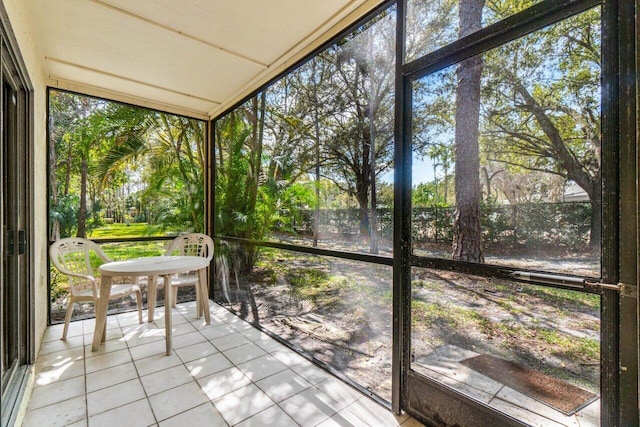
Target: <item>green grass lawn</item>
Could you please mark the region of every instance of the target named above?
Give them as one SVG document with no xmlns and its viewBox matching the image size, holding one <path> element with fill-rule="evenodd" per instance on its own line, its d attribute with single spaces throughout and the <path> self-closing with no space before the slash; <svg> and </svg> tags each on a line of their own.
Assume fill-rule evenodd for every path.
<svg viewBox="0 0 640 427">
<path fill-rule="evenodd" d="M 113 260 L 119 260 L 149 256 L 156 256 L 164 254 L 165 248 L 168 243 L 168 240 L 156 240 L 158 241 L 138 242 L 129 242 L 107 243 L 100 245 L 106 254 Z M 150 225 L 146 223 L 137 223 L 125 224 L 117 223 L 115 224 L 109 224 L 99 228 L 92 230 L 89 236 L 90 239 L 111 238 L 146 237 L 150 237 L 159 236 L 164 237 L 171 233 L 159 226 Z"/>
<path fill-rule="evenodd" d="M 92 239 L 105 238 L 138 237 L 160 236 L 164 236 L 168 234 L 167 230 L 159 226 L 150 225 L 146 223 L 129 223 L 131 224 L 113 223 L 88 231 L 88 238 Z"/>
</svg>

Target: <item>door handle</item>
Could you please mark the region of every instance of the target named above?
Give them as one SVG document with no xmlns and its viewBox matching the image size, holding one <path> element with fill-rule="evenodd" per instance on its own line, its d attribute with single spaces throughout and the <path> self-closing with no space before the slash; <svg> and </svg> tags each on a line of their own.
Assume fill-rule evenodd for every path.
<svg viewBox="0 0 640 427">
<path fill-rule="evenodd" d="M 19 230 L 18 233 L 18 255 L 22 255 L 26 253 L 26 234 L 25 230 Z"/>
<path fill-rule="evenodd" d="M 26 234 L 25 230 L 18 230 L 16 240 L 16 234 L 15 230 L 7 230 L 7 255 L 22 255 L 26 253 Z M 16 252 L 16 242 L 18 251 Z"/>
</svg>

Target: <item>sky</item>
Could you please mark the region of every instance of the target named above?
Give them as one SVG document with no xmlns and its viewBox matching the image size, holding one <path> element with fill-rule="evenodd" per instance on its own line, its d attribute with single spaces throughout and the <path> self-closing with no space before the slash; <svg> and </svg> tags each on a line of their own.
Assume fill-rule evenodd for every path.
<svg viewBox="0 0 640 427">
<path fill-rule="evenodd" d="M 433 163 L 432 159 L 428 157 L 422 158 L 416 157 L 415 154 L 412 163 L 412 187 L 420 183 L 424 183 L 433 181 L 434 176 Z M 382 182 L 393 184 L 394 179 L 394 172 L 392 170 L 379 177 Z M 443 173 L 440 167 L 437 168 L 437 176 L 441 177 Z"/>
</svg>

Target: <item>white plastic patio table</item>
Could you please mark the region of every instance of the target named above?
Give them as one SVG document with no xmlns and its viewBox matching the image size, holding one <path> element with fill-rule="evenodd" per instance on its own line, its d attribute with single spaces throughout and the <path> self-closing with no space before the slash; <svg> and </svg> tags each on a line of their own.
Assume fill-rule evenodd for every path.
<svg viewBox="0 0 640 427">
<path fill-rule="evenodd" d="M 200 287 L 198 291 L 204 313 L 206 324 L 210 325 L 210 316 L 208 302 L 208 293 L 206 277 L 207 259 L 199 256 L 156 256 L 104 263 L 99 268 L 101 275 L 100 293 L 96 307 L 96 319 L 93 340 L 92 351 L 97 351 L 105 338 L 106 318 L 108 307 L 110 288 L 114 277 L 123 276 L 132 276 L 136 277 L 147 276 L 150 283 L 160 276 L 164 278 L 165 294 L 165 322 L 166 354 L 171 355 L 171 332 L 172 326 L 171 317 L 171 298 L 172 292 L 168 291 L 171 284 L 171 276 L 175 274 L 192 271 L 198 271 Z"/>
</svg>

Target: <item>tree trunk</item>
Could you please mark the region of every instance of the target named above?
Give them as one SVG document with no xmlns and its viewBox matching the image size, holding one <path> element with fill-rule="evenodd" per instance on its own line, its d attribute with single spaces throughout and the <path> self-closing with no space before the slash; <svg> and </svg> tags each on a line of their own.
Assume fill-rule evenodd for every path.
<svg viewBox="0 0 640 427">
<path fill-rule="evenodd" d="M 320 217 L 320 135 L 319 114 L 318 107 L 319 103 L 317 91 L 318 83 L 316 80 L 316 61 L 315 57 L 312 61 L 312 76 L 311 80 L 313 85 L 313 98 L 314 120 L 314 127 L 315 165 L 315 203 L 313 229 L 313 247 L 318 247 Z"/>
<path fill-rule="evenodd" d="M 360 242 L 365 243 L 369 233 L 370 224 L 369 217 L 369 203 L 368 184 L 366 185 L 359 185 L 360 189 L 357 193 L 356 196 L 359 206 L 359 220 L 360 228 L 359 232 Z"/>
<path fill-rule="evenodd" d="M 592 248 L 600 248 L 602 236 L 601 230 L 602 222 L 602 199 L 599 175 L 596 180 L 595 179 L 589 191 L 587 191 L 591 204 L 590 226 L 591 234 L 590 232 L 589 246 Z"/>
<path fill-rule="evenodd" d="M 371 202 L 371 209 L 369 221 L 370 235 L 370 254 L 379 254 L 378 241 L 378 235 L 377 231 L 378 227 L 377 208 L 376 179 L 376 149 L 375 142 L 376 132 L 374 120 L 375 119 L 376 99 L 374 92 L 376 86 L 375 73 L 369 72 L 369 104 L 367 109 L 369 126 L 370 154 L 370 172 Z M 374 61 L 371 55 L 374 50 L 372 33 L 368 33 L 368 39 L 369 47 L 367 51 L 367 61 L 370 68 L 374 68 Z"/>
<path fill-rule="evenodd" d="M 50 166 L 49 175 L 50 197 L 52 206 L 56 206 L 58 202 L 57 169 L 57 160 L 55 143 L 55 139 L 52 135 L 49 139 L 49 162 Z M 60 239 L 60 220 L 56 218 L 51 221 L 49 238 L 54 241 Z"/>
<path fill-rule="evenodd" d="M 369 205 L 370 176 L 369 172 L 370 152 L 370 136 L 367 128 L 363 130 L 363 144 L 362 157 L 360 160 L 361 169 L 356 175 L 357 179 L 356 186 L 356 197 L 358 201 L 360 210 L 360 242 L 365 243 L 370 236 Z"/>
<path fill-rule="evenodd" d="M 482 60 L 479 55 L 465 60 L 458 65 L 457 72 L 456 114 L 455 145 L 456 149 L 455 170 L 455 184 L 456 206 L 452 255 L 453 259 L 471 262 L 484 262 L 480 216 L 480 202 L 479 133 L 480 88 L 482 71 Z M 461 38 L 481 28 L 481 18 L 485 0 L 461 0 L 459 7 L 460 15 L 460 34 Z"/>
<path fill-rule="evenodd" d="M 70 189 L 70 185 L 72 170 L 73 150 L 73 146 L 70 141 L 68 145 L 68 150 L 66 162 L 65 178 L 65 182 L 64 186 L 63 195 L 66 196 L 69 194 Z"/>
<path fill-rule="evenodd" d="M 259 100 L 257 94 L 253 99 L 253 112 L 254 116 L 252 138 L 252 143 L 249 160 L 249 175 L 247 179 L 248 196 L 249 200 L 248 212 L 251 212 L 251 226 L 247 228 L 245 237 L 249 239 L 254 238 L 257 225 L 256 211 L 257 195 L 258 195 L 261 166 L 264 131 L 264 126 L 266 103 L 266 96 L 264 90 L 260 95 Z M 246 245 L 246 265 L 242 266 L 242 270 L 245 274 L 250 272 L 255 262 L 256 251 L 256 247 L 252 245 Z"/>
<path fill-rule="evenodd" d="M 371 105 L 370 103 L 369 114 L 369 120 L 371 148 L 370 157 L 371 203 L 371 209 L 369 221 L 370 235 L 370 254 L 379 254 L 378 243 L 378 239 L 377 230 L 378 226 L 377 215 L 377 205 L 376 184 L 375 180 L 376 176 L 375 140 L 375 130 L 373 120 L 373 114 Z"/>
<path fill-rule="evenodd" d="M 444 203 L 447 207 L 448 205 L 448 182 L 449 178 L 448 173 L 448 165 L 446 162 L 444 166 Z"/>
<path fill-rule="evenodd" d="M 87 160 L 86 156 L 83 152 L 82 156 L 81 171 L 80 194 L 80 202 L 77 225 L 77 232 L 76 236 L 86 238 L 87 195 L 87 175 L 88 171 Z"/>
</svg>

